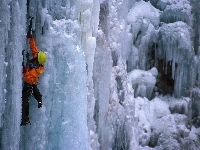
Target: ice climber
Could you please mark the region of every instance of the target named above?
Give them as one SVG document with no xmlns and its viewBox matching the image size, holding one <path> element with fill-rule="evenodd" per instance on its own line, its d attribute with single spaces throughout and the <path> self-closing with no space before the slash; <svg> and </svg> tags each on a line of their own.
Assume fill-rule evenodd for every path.
<svg viewBox="0 0 200 150">
<path fill-rule="evenodd" d="M 23 69 L 23 73 L 24 83 L 22 93 L 22 114 L 21 125 L 25 125 L 30 123 L 29 116 L 29 99 L 32 94 L 37 101 L 38 103 L 38 108 L 41 108 L 42 106 L 42 96 L 37 86 L 40 75 L 44 72 L 44 64 L 46 61 L 47 57 L 45 53 L 41 51 L 38 50 L 34 37 L 29 33 L 27 35 L 28 40 L 29 38 L 29 43 L 32 54 L 32 59 L 27 61 L 26 65 Z"/>
</svg>

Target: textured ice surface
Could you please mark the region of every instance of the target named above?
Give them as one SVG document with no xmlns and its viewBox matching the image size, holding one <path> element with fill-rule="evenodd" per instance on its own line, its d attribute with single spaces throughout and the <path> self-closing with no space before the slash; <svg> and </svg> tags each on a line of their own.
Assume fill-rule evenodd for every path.
<svg viewBox="0 0 200 150">
<path fill-rule="evenodd" d="M 150 99 L 151 99 L 153 90 L 156 82 L 156 77 L 154 77 L 152 73 L 147 71 L 139 70 L 134 70 L 128 74 L 129 81 L 135 91 L 135 97 L 139 96 L 142 97 L 146 97 Z M 153 73 L 156 75 L 156 71 L 157 73 L 156 69 Z"/>
<path fill-rule="evenodd" d="M 74 150 L 141 149 L 199 149 L 200 145 L 199 132 L 200 121 L 199 116 L 199 88 L 200 84 L 199 49 L 199 1 L 195 0 L 142 0 L 71 0 L 67 1 L 61 0 L 26 1 L 0 0 L 0 85 L 0 150 L 24 150 L 35 149 L 46 150 L 51 149 Z M 19 127 L 21 116 L 21 66 L 22 58 L 21 53 L 22 49 L 29 51 L 28 43 L 25 37 L 28 23 L 26 18 L 30 15 L 34 17 L 33 24 L 34 34 L 39 49 L 47 53 L 48 59 L 45 65 L 45 72 L 41 77 L 39 87 L 43 96 L 43 108 L 39 109 L 34 98 L 30 98 L 30 118 L 32 124 L 24 127 Z M 174 82 L 171 95 L 164 96 L 154 92 L 158 87 L 154 86 L 160 76 L 171 78 Z"/>
</svg>

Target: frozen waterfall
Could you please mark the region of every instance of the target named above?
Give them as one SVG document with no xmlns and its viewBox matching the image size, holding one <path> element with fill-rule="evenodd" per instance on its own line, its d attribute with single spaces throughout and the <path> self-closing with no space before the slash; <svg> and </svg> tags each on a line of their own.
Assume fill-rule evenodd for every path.
<svg viewBox="0 0 200 150">
<path fill-rule="evenodd" d="M 200 149 L 200 56 L 200 21 L 199 0 L 193 0 L 39 0 L 35 1 L 13 0 L 0 0 L 0 7 L 0 97 L 0 149 L 5 150 L 135 150 L 156 150 L 189 149 L 193 150 Z M 26 35 L 29 24 L 29 17 L 33 17 L 33 33 L 39 49 L 47 54 L 48 58 L 45 64 L 45 72 L 40 76 L 38 87 L 43 97 L 43 107 L 39 109 L 35 97 L 30 97 L 30 116 L 31 125 L 20 126 L 21 116 L 21 103 L 23 79 L 22 74 L 22 50 L 30 52 Z"/>
</svg>

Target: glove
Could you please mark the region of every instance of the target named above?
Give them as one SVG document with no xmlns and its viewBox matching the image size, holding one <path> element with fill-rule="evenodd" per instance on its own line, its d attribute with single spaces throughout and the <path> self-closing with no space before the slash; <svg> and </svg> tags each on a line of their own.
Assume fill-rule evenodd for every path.
<svg viewBox="0 0 200 150">
<path fill-rule="evenodd" d="M 23 67 L 22 73 L 26 73 L 26 69 L 27 68 Z"/>
<path fill-rule="evenodd" d="M 33 36 L 29 33 L 27 33 L 26 37 L 28 38 L 32 38 Z"/>
<path fill-rule="evenodd" d="M 42 106 L 42 102 L 38 102 L 38 108 L 41 108 Z"/>
<path fill-rule="evenodd" d="M 31 68 L 35 68 L 37 69 L 40 68 L 36 65 L 32 63 L 29 63 L 29 67 Z"/>
</svg>

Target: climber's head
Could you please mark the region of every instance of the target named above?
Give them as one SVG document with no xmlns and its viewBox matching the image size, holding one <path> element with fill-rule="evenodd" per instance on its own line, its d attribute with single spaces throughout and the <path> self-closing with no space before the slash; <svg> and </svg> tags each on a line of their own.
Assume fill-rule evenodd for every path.
<svg viewBox="0 0 200 150">
<path fill-rule="evenodd" d="M 38 63 L 42 65 L 46 62 L 47 58 L 46 54 L 44 52 L 40 51 L 39 52 L 37 56 Z"/>
</svg>

